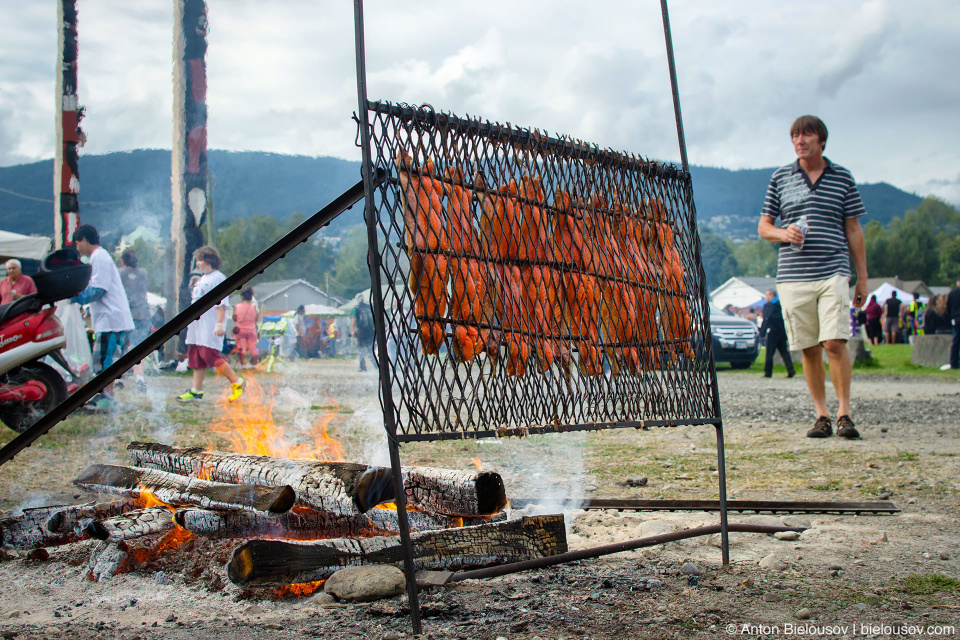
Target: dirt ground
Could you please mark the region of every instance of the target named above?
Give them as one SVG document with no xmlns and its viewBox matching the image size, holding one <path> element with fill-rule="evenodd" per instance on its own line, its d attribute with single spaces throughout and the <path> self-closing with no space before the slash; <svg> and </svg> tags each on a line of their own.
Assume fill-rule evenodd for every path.
<svg viewBox="0 0 960 640">
<path fill-rule="evenodd" d="M 898 515 L 781 515 L 731 514 L 731 522 L 783 523 L 808 527 L 795 541 L 761 534 L 731 534 L 731 565 L 724 569 L 716 537 L 703 537 L 495 579 L 467 581 L 421 594 L 424 637 L 503 639 L 887 636 L 922 635 L 956 637 L 960 628 L 960 381 L 856 375 L 853 383 L 854 415 L 863 438 L 857 441 L 804 439 L 813 418 L 803 379 L 757 379 L 754 375 L 721 371 L 719 378 L 724 425 L 729 498 L 742 500 L 885 501 L 902 509 Z M 385 639 L 412 635 L 405 596 L 368 604 L 321 604 L 312 597 L 273 599 L 270 592 L 243 592 L 226 580 L 223 564 L 234 543 L 199 541 L 161 556 L 152 567 L 97 583 L 86 579 L 83 565 L 94 544 L 87 542 L 51 549 L 48 560 L 30 560 L 25 552 L 6 552 L 0 564 L 0 632 L 5 638 L 246 639 L 303 637 Z M 402 449 L 403 462 L 469 470 L 476 462 L 503 475 L 509 498 L 573 498 L 716 499 L 716 437 L 712 426 L 641 431 L 630 429 L 516 439 L 407 444 Z M 190 382 L 183 373 L 150 376 L 146 394 L 129 384 L 118 393 L 124 408 L 111 415 L 75 415 L 0 470 L 0 510 L 91 500 L 70 483 L 89 463 L 127 463 L 124 446 L 133 439 L 233 449 L 223 405 L 214 399 L 227 387 L 223 379 L 207 378 L 207 402 L 183 406 L 173 400 Z M 375 372 L 357 373 L 355 360 L 291 362 L 272 374 L 252 374 L 283 434 L 268 436 L 274 446 L 332 446 L 318 437 L 324 424 L 351 461 L 386 464 Z M 572 503 L 566 513 L 570 549 L 585 548 L 719 522 L 716 514 L 701 512 L 585 512 Z"/>
</svg>

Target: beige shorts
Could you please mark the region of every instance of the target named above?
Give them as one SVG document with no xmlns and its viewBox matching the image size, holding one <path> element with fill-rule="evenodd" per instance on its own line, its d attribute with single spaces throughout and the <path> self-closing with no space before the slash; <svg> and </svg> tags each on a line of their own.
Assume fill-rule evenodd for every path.
<svg viewBox="0 0 960 640">
<path fill-rule="evenodd" d="M 790 282 L 776 284 L 782 307 L 785 325 L 791 350 L 802 350 L 832 339 L 847 340 L 851 339 L 849 277 L 839 274 L 827 279 L 805 282 Z"/>
</svg>

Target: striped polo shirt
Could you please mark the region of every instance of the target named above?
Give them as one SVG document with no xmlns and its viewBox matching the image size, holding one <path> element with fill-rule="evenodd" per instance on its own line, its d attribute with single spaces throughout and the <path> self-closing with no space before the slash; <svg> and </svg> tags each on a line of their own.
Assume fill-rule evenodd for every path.
<svg viewBox="0 0 960 640">
<path fill-rule="evenodd" d="M 782 228 L 796 222 L 803 215 L 807 216 L 808 232 L 801 250 L 789 243 L 780 243 L 776 282 L 800 282 L 826 279 L 838 274 L 850 276 L 849 251 L 845 230 L 845 219 L 858 217 L 866 213 L 853 177 L 848 170 L 825 159 L 826 165 L 816 184 L 812 184 L 808 176 L 801 168 L 798 160 L 775 171 L 771 179 L 761 214 L 780 220 Z"/>
</svg>

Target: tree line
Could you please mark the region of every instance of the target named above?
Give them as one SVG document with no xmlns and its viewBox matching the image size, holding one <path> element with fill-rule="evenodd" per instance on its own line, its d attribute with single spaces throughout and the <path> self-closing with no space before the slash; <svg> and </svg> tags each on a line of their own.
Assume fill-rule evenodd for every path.
<svg viewBox="0 0 960 640">
<path fill-rule="evenodd" d="M 914 209 L 906 211 L 902 218 L 894 217 L 886 227 L 876 219 L 865 223 L 864 232 L 868 269 L 872 277 L 898 277 L 904 280 L 921 280 L 930 285 L 953 285 L 960 276 L 960 210 L 936 197 L 927 197 Z M 708 289 L 712 290 L 732 277 L 775 277 L 777 269 L 777 249 L 774 244 L 762 239 L 737 244 L 716 234 L 707 227 L 700 232 L 702 257 Z"/>
</svg>

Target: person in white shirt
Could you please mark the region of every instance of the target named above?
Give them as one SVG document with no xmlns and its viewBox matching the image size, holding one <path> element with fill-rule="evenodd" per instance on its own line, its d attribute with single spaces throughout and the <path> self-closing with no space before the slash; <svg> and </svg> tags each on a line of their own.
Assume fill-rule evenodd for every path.
<svg viewBox="0 0 960 640">
<path fill-rule="evenodd" d="M 225 331 L 224 324 L 229 304 L 226 297 L 188 326 L 186 341 L 188 349 L 188 365 L 192 372 L 192 388 L 177 398 L 182 402 L 203 401 L 203 383 L 207 368 L 213 368 L 231 381 L 231 392 L 227 400 L 233 402 L 242 395 L 246 382 L 243 378 L 238 377 L 222 354 Z M 220 255 L 214 247 L 204 246 L 194 251 L 194 259 L 201 276 L 192 288 L 191 303 L 195 302 L 227 278 L 219 271 Z"/>
<path fill-rule="evenodd" d="M 70 301 L 89 305 L 94 331 L 99 341 L 101 371 L 113 364 L 116 353 L 124 351 L 128 332 L 135 329 L 127 297 L 117 268 L 109 253 L 101 247 L 99 233 L 93 225 L 85 224 L 77 228 L 72 237 L 77 251 L 88 258 L 91 266 L 91 275 L 87 288 Z M 93 398 L 88 406 L 95 409 L 108 409 L 116 406 L 111 382 L 99 396 Z"/>
</svg>

